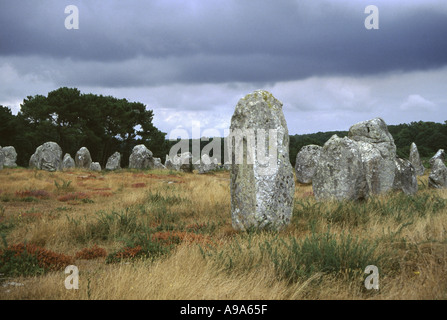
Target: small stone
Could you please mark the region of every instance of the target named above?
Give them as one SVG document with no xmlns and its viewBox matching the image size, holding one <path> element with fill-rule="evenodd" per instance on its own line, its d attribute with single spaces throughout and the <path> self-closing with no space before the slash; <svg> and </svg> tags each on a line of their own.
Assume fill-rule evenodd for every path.
<svg viewBox="0 0 447 320">
<path fill-rule="evenodd" d="M 64 156 L 62 163 L 62 169 L 70 169 L 75 168 L 75 162 L 73 158 L 72 158 L 70 154 L 66 153 Z"/>
<path fill-rule="evenodd" d="M 100 172 L 101 170 L 101 165 L 97 162 L 92 162 L 89 169 L 93 171 L 95 171 Z"/>
<path fill-rule="evenodd" d="M 90 169 L 91 163 L 92 163 L 92 159 L 89 150 L 85 147 L 81 147 L 77 152 L 75 156 L 75 166 L 78 168 Z"/>
</svg>

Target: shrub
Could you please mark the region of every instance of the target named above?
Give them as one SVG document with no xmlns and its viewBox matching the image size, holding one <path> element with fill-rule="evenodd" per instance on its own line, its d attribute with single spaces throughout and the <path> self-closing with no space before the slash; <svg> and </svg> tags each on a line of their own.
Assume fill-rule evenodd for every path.
<svg viewBox="0 0 447 320">
<path fill-rule="evenodd" d="M 55 271 L 63 269 L 68 265 L 73 264 L 73 260 L 72 257 L 50 251 L 38 246 L 20 243 L 12 245 L 0 250 L 0 272 L 8 276 L 35 276 L 50 271 Z"/>
<path fill-rule="evenodd" d="M 65 202 L 73 200 L 81 200 L 88 199 L 89 197 L 86 193 L 80 192 L 74 192 L 58 197 L 58 200 L 62 202 Z"/>
<path fill-rule="evenodd" d="M 107 253 L 105 249 L 99 247 L 95 244 L 93 247 L 89 248 L 84 248 L 80 251 L 76 253 L 75 258 L 78 259 L 84 259 L 88 260 L 93 259 L 106 257 Z"/>
<path fill-rule="evenodd" d="M 23 191 L 18 191 L 14 194 L 16 194 L 16 196 L 23 198 L 27 198 L 31 197 L 41 199 L 48 199 L 50 198 L 50 194 L 47 191 L 43 190 L 27 190 Z"/>
</svg>

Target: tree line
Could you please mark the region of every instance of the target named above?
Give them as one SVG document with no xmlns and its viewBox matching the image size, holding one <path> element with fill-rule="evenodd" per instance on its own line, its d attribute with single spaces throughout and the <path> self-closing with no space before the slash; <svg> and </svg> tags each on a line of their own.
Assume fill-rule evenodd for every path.
<svg viewBox="0 0 447 320">
<path fill-rule="evenodd" d="M 138 144 L 145 144 L 153 153 L 155 157 L 161 157 L 170 148 L 165 138 L 166 134 L 162 132 L 153 125 L 153 111 L 147 109 L 144 104 L 137 102 L 130 102 L 125 99 L 119 99 L 109 96 L 90 94 L 82 94 L 78 89 L 64 87 L 50 92 L 45 96 L 41 95 L 29 96 L 24 100 L 17 115 L 13 115 L 8 107 L 0 106 L 0 146 L 14 146 L 17 152 L 17 164 L 24 167 L 28 166 L 30 157 L 38 146 L 46 142 L 51 141 L 58 143 L 62 149 L 64 153 L 70 153 L 72 158 L 81 147 L 88 147 L 93 160 L 99 162 L 103 168 L 109 156 L 118 150 L 122 155 L 122 165 L 126 166 L 133 147 Z"/>
<path fill-rule="evenodd" d="M 47 97 L 42 95 L 29 96 L 24 100 L 17 115 L 13 115 L 9 107 L 0 106 L 0 146 L 14 146 L 18 154 L 17 165 L 27 167 L 31 156 L 38 146 L 48 141 L 54 141 L 60 145 L 64 153 L 69 153 L 73 156 L 82 147 L 88 147 L 93 160 L 99 162 L 103 168 L 109 156 L 118 150 L 122 155 L 122 167 L 127 166 L 129 157 L 134 146 L 138 144 L 144 144 L 164 163 L 165 157 L 176 142 L 167 140 L 166 133 L 162 132 L 153 125 L 153 112 L 140 102 L 130 102 L 125 99 L 119 99 L 109 96 L 90 94 L 82 94 L 78 89 L 63 87 L 48 93 Z M 407 124 L 389 125 L 388 128 L 395 141 L 398 157 L 408 158 L 411 142 L 416 142 L 421 157 L 426 158 L 432 157 L 439 149 L 447 149 L 447 121 L 440 123 L 419 121 Z M 296 155 L 304 145 L 314 144 L 322 146 L 334 133 L 341 137 L 347 136 L 348 131 L 329 131 L 310 134 L 300 134 L 290 135 L 289 153 L 291 164 L 295 166 Z M 200 141 L 200 151 L 213 140 Z M 221 147 L 221 155 L 224 155 L 224 144 L 222 140 Z M 192 152 L 192 138 L 188 144 Z"/>
</svg>

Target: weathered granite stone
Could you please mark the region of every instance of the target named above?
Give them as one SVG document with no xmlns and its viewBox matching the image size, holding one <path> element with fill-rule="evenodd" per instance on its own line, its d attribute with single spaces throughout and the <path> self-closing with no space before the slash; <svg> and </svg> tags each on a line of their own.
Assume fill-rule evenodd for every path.
<svg viewBox="0 0 447 320">
<path fill-rule="evenodd" d="M 129 158 L 129 168 L 138 169 L 152 169 L 154 168 L 154 164 L 153 153 L 143 144 L 141 144 L 134 147 L 131 154 Z"/>
<path fill-rule="evenodd" d="M 371 194 L 380 194 L 393 189 L 395 170 L 396 148 L 393 137 L 389 132 L 386 124 L 382 118 L 376 118 L 358 123 L 350 127 L 348 137 L 358 143 L 364 165 L 365 176 L 368 186 L 368 192 Z"/>
<path fill-rule="evenodd" d="M 116 152 L 110 156 L 107 161 L 105 169 L 108 170 L 117 170 L 121 168 L 121 154 L 118 152 Z"/>
<path fill-rule="evenodd" d="M 168 154 L 166 157 L 165 166 L 167 169 L 179 171 L 184 172 L 193 172 L 194 166 L 192 162 L 192 157 L 193 159 L 191 152 L 183 152 L 185 153 L 175 155 L 173 158 L 170 158 Z"/>
<path fill-rule="evenodd" d="M 81 147 L 77 152 L 75 156 L 75 164 L 76 168 L 79 168 L 90 169 L 91 163 L 92 163 L 92 159 L 89 150 L 85 147 Z"/>
<path fill-rule="evenodd" d="M 429 188 L 433 188 L 440 189 L 447 188 L 447 168 L 445 165 L 443 160 L 439 158 L 438 158 L 433 161 L 433 163 L 429 177 L 428 184 Z"/>
<path fill-rule="evenodd" d="M 5 156 L 1 146 L 0 147 L 0 170 L 2 170 L 4 165 L 5 160 Z"/>
<path fill-rule="evenodd" d="M 321 150 L 320 155 L 312 181 L 313 192 L 317 200 L 357 200 L 366 198 L 368 195 L 368 186 L 366 181 L 364 165 L 362 161 L 361 152 L 358 143 L 352 140 L 347 137 L 341 138 L 334 134 L 324 145 Z"/>
<path fill-rule="evenodd" d="M 70 169 L 75 168 L 75 162 L 73 158 L 72 158 L 70 154 L 66 153 L 64 156 L 62 163 L 62 169 Z"/>
<path fill-rule="evenodd" d="M 161 162 L 161 159 L 159 158 L 153 158 L 154 162 L 154 169 L 166 169 L 165 164 L 164 166 Z"/>
<path fill-rule="evenodd" d="M 395 164 L 396 168 L 394 184 L 393 188 L 396 190 L 400 190 L 409 195 L 413 195 L 417 193 L 418 189 L 418 184 L 416 172 L 415 168 L 409 160 L 399 158 L 395 158 Z"/>
<path fill-rule="evenodd" d="M 100 172 L 101 170 L 101 165 L 97 162 L 92 162 L 89 169 L 93 171 L 95 171 Z"/>
<path fill-rule="evenodd" d="M 231 136 L 230 140 L 232 165 L 230 173 L 230 182 L 232 225 L 236 230 L 259 229 L 280 229 L 289 224 L 292 215 L 295 187 L 293 171 L 289 158 L 289 138 L 287 125 L 282 110 L 282 103 L 275 98 L 271 93 L 263 90 L 258 90 L 239 100 L 232 117 L 230 126 Z M 245 144 L 247 148 L 238 147 Z"/>
<path fill-rule="evenodd" d="M 415 169 L 416 173 L 418 176 L 423 175 L 425 171 L 425 167 L 423 165 L 419 154 L 418 149 L 415 143 L 413 142 L 410 147 L 410 151 L 409 160 Z"/>
<path fill-rule="evenodd" d="M 445 154 L 444 149 L 439 149 L 435 155 L 429 160 L 430 165 L 432 168 L 436 159 L 441 159 L 444 163 L 445 161 Z"/>
<path fill-rule="evenodd" d="M 166 169 L 173 170 L 177 170 L 175 166 L 173 161 L 172 160 L 169 156 L 170 155 L 166 155 L 165 164 Z"/>
<path fill-rule="evenodd" d="M 303 184 L 308 184 L 312 182 L 312 178 L 315 172 L 316 166 L 322 147 L 317 145 L 308 145 L 301 148 L 296 157 L 295 170 L 297 181 Z"/>
<path fill-rule="evenodd" d="M 197 172 L 200 174 L 206 173 L 210 171 L 216 170 L 218 167 L 218 161 L 216 158 L 212 159 L 210 158 L 208 154 L 203 154 L 201 158 L 201 159 L 200 163 L 194 165 L 194 168 L 199 171 Z"/>
<path fill-rule="evenodd" d="M 17 154 L 15 148 L 12 146 L 7 146 L 2 148 L 5 158 L 4 161 L 4 166 L 7 167 L 13 168 L 17 167 L 16 161 L 17 159 Z"/>
<path fill-rule="evenodd" d="M 58 144 L 54 142 L 47 142 L 42 145 L 36 148 L 35 153 L 31 156 L 29 164 L 30 167 L 48 171 L 56 171 L 62 169 L 62 150 Z"/>
</svg>

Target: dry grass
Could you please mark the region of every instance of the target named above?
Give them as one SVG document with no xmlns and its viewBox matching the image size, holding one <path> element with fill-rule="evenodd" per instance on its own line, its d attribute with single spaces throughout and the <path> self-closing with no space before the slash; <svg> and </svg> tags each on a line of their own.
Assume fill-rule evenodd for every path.
<svg viewBox="0 0 447 320">
<path fill-rule="evenodd" d="M 314 199 L 311 186 L 298 184 L 296 188 L 294 217 L 290 226 L 278 233 L 259 232 L 251 233 L 236 232 L 231 227 L 229 181 L 229 172 L 219 172 L 204 175 L 157 171 L 122 170 L 117 172 L 95 173 L 79 170 L 52 173 L 19 168 L 0 170 L 0 231 L 8 245 L 26 243 L 72 257 L 79 270 L 79 290 L 66 290 L 64 284 L 66 276 L 63 270 L 48 272 L 42 275 L 0 279 L 5 284 L 11 281 L 23 283 L 23 287 L 0 286 L 0 299 L 266 299 L 447 299 L 447 206 L 441 205 L 447 197 L 447 191 L 426 189 L 427 176 L 419 177 L 420 189 L 417 200 L 414 204 L 396 194 L 386 195 L 352 207 L 335 203 L 317 204 Z M 376 243 L 375 256 L 384 258 L 381 268 L 379 290 L 366 290 L 364 284 L 366 274 L 360 273 L 350 276 L 342 270 L 338 272 L 319 270 L 303 274 L 292 281 L 280 275 L 275 261 L 266 249 L 266 245 L 276 246 L 279 256 L 290 260 L 298 253 L 283 244 L 291 245 L 291 238 L 300 241 L 330 232 L 337 239 L 347 234 L 369 244 Z M 165 254 L 141 257 L 108 263 L 105 254 L 115 253 L 127 246 L 133 249 L 155 244 L 150 250 L 166 250 Z M 407 210 L 399 211 L 410 203 Z M 424 201 L 424 196 L 433 197 Z"/>
</svg>

